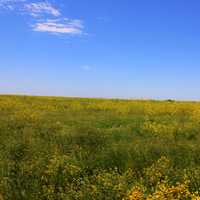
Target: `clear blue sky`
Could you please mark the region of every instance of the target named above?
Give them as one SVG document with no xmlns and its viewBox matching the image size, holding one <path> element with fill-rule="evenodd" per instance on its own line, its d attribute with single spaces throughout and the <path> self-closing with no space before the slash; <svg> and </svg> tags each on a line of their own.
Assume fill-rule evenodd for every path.
<svg viewBox="0 0 200 200">
<path fill-rule="evenodd" d="M 200 99 L 200 0 L 165 0 L 71 0 L 0 0 L 0 93 L 73 96 L 96 97 L 148 98 L 165 99 L 171 98 L 176 99 Z"/>
</svg>

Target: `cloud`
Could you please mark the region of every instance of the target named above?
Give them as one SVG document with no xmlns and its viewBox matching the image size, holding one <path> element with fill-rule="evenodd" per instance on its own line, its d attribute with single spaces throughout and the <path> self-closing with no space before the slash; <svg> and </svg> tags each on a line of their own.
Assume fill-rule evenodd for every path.
<svg viewBox="0 0 200 200">
<path fill-rule="evenodd" d="M 13 11 L 16 7 L 17 6 L 21 5 L 23 3 L 27 1 L 25 0 L 0 0 L 0 8 L 1 8 Z"/>
<path fill-rule="evenodd" d="M 24 6 L 25 10 L 31 14 L 32 16 L 37 17 L 41 15 L 47 14 L 50 15 L 57 17 L 61 15 L 60 11 L 57 9 L 52 5 L 48 2 L 39 2 L 37 3 L 33 3 L 25 4 Z"/>
<path fill-rule="evenodd" d="M 80 68 L 85 71 L 90 71 L 92 69 L 91 66 L 87 65 L 85 65 Z"/>
<path fill-rule="evenodd" d="M 39 2 L 35 2 L 35 0 L 0 0 L 0 9 L 4 9 L 17 13 L 31 16 L 31 23 L 31 27 L 33 31 L 40 32 L 46 32 L 56 34 L 80 35 L 84 34 L 82 33 L 84 28 L 82 20 L 74 19 L 69 19 L 65 17 L 60 10 L 50 3 L 50 0 L 40 0 Z"/>
<path fill-rule="evenodd" d="M 32 26 L 34 31 L 43 32 L 55 33 L 66 34 L 76 35 L 79 34 L 79 35 L 83 33 L 83 28 L 82 21 L 80 20 L 72 20 L 68 19 L 60 20 L 56 19 L 58 20 L 47 20 L 43 22 L 38 22 Z"/>
<path fill-rule="evenodd" d="M 3 4 L 14 3 L 25 2 L 27 0 L 0 0 L 0 3 Z"/>
</svg>

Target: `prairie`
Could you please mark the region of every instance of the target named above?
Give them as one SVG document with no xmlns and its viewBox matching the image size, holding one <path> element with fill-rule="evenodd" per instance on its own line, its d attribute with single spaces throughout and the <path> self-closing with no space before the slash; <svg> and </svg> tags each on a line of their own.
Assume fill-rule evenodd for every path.
<svg viewBox="0 0 200 200">
<path fill-rule="evenodd" d="M 1 95 L 0 100 L 0 200 L 100 200 L 116 200 L 120 199 L 139 200 L 175 199 L 186 200 L 191 199 L 195 200 L 200 199 L 200 102 L 183 102 L 169 101 L 100 99 L 76 98 L 51 97 L 12 96 Z"/>
</svg>

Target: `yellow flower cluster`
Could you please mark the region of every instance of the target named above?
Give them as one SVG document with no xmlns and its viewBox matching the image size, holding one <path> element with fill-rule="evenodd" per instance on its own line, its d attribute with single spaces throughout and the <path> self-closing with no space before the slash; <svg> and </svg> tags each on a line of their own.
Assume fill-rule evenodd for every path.
<svg viewBox="0 0 200 200">
<path fill-rule="evenodd" d="M 128 197 L 128 200 L 144 200 L 144 195 L 142 189 L 139 187 L 134 187 L 132 190 L 132 191 Z"/>
<path fill-rule="evenodd" d="M 175 186 L 169 186 L 168 183 L 164 182 L 158 184 L 156 191 L 152 194 L 145 196 L 146 195 L 142 192 L 141 188 L 137 187 L 133 188 L 133 189 L 130 195 L 129 193 L 128 200 L 190 200 L 199 200 L 200 198 L 200 197 L 198 194 L 192 193 L 188 190 L 188 186 L 187 185 L 183 183 L 184 184 L 179 183 Z"/>
</svg>

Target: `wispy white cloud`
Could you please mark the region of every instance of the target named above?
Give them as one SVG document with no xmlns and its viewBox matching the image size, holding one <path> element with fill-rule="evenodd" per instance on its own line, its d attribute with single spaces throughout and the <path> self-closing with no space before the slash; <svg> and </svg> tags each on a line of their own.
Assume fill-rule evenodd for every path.
<svg viewBox="0 0 200 200">
<path fill-rule="evenodd" d="M 84 28 L 82 20 L 74 19 L 69 19 L 65 17 L 62 13 L 60 9 L 56 8 L 51 2 L 50 4 L 50 0 L 40 0 L 40 2 L 36 2 L 35 0 L 0 0 L 0 9 L 5 9 L 10 11 L 11 12 L 16 12 L 20 14 L 32 16 L 32 24 L 31 26 L 33 31 L 42 32 L 46 32 L 56 34 L 80 35 L 84 34 L 82 33 Z"/>
<path fill-rule="evenodd" d="M 85 65 L 81 67 L 82 70 L 87 71 L 91 71 L 92 67 L 88 65 Z"/>
<path fill-rule="evenodd" d="M 50 15 L 57 17 L 61 15 L 60 11 L 51 4 L 48 2 L 38 2 L 36 3 L 29 3 L 24 5 L 25 10 L 31 14 L 32 16 L 37 17 L 41 15 L 47 14 Z"/>
<path fill-rule="evenodd" d="M 53 33 L 68 34 L 75 35 L 79 34 L 79 35 L 83 33 L 83 28 L 84 28 L 81 20 L 71 20 L 67 19 L 61 20 L 56 19 L 58 20 L 47 20 L 43 22 L 38 22 L 32 26 L 34 31 L 45 32 Z"/>
<path fill-rule="evenodd" d="M 1 8 L 13 11 L 15 8 L 25 2 L 27 1 L 25 0 L 0 0 L 0 8 Z"/>
<path fill-rule="evenodd" d="M 14 3 L 25 2 L 27 0 L 0 0 L 0 3 L 4 4 L 9 3 Z"/>
</svg>

